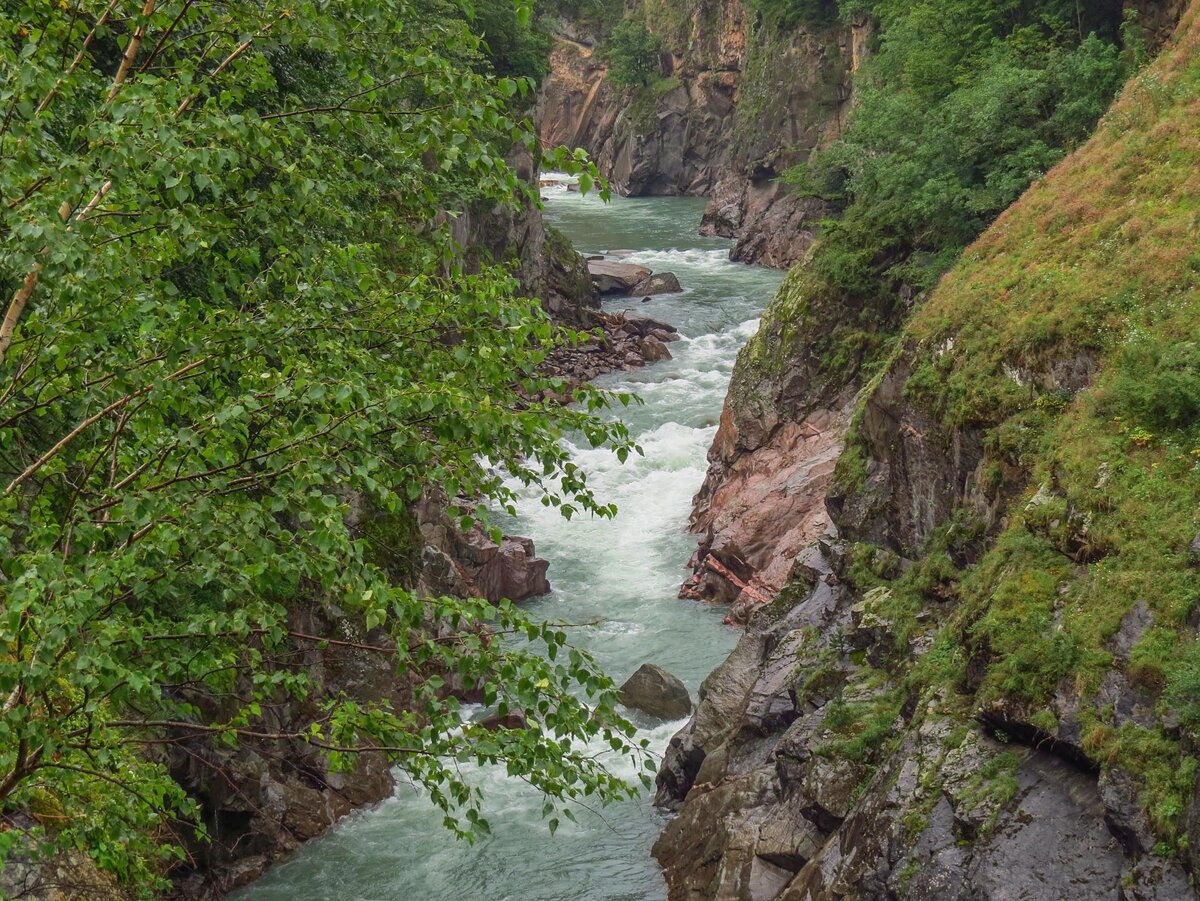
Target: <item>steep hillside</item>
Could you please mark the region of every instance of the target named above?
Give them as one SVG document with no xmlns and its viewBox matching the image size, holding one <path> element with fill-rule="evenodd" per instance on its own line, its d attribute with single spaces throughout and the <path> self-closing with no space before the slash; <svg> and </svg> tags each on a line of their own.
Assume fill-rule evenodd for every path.
<svg viewBox="0 0 1200 901">
<path fill-rule="evenodd" d="M 1007 13 L 1004 3 L 957 4 L 954 0 L 925 0 L 916 4 L 880 0 L 872 7 L 879 17 L 879 48 L 855 77 L 856 99 L 841 135 L 785 175 L 795 192 L 830 208 L 821 233 L 764 314 L 763 327 L 741 355 L 691 525 L 700 538 L 685 596 L 734 601 L 732 618 L 742 623 L 752 608 L 780 591 L 795 556 L 828 526 L 823 502 L 855 393 L 885 363 L 903 322 L 974 239 L 1037 178 L 1090 136 L 1097 121 L 1128 77 L 1168 36 L 1163 34 L 1182 11 L 1174 0 L 1103 5 L 1078 20 L 1066 5 L 1044 0 Z M 935 42 L 923 36 L 936 21 L 949 21 Z"/>
<path fill-rule="evenodd" d="M 703 220 L 706 233 L 738 238 L 733 258 L 784 268 L 799 259 L 812 241 L 812 230 L 826 210 L 825 203 L 789 194 L 776 178 L 837 132 L 850 98 L 850 76 L 865 48 L 870 26 L 785 27 L 762 17 L 741 0 L 692 0 L 678 5 L 646 0 L 633 6 L 630 21 L 644 23 L 661 48 L 658 74 L 643 85 L 624 86 L 612 79 L 593 33 L 573 22 L 561 22 L 539 108 L 539 128 L 544 144 L 585 147 L 620 192 L 632 195 L 681 194 L 709 195 L 713 198 Z"/>
<path fill-rule="evenodd" d="M 980 897 L 1083 898 L 1188 898 L 1200 858 L 1200 818 L 1195 753 L 1200 732 L 1200 620 L 1200 350 L 1200 3 L 1193 3 L 1160 59 L 1133 80 L 1091 141 L 1043 178 L 978 241 L 916 311 L 857 405 L 827 507 L 836 529 L 801 553 L 779 598 L 756 614 L 733 656 L 706 681 L 697 715 L 675 739 L 659 776 L 660 800 L 681 809 L 656 846 L 675 898 Z M 744 448 L 821 410 L 846 415 L 843 372 L 872 342 L 849 340 L 807 272 L 794 273 L 763 325 L 779 342 L 760 342 L 742 359 L 731 402 Z M 785 355 L 805 335 L 806 353 Z"/>
</svg>

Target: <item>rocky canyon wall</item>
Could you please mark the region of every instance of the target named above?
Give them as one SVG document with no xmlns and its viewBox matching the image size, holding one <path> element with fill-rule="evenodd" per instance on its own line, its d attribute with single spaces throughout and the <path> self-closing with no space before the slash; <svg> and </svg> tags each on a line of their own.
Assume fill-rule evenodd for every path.
<svg viewBox="0 0 1200 901">
<path fill-rule="evenodd" d="M 742 1 L 690 0 L 679 7 L 648 1 L 637 4 L 634 13 L 662 43 L 661 76 L 643 87 L 614 84 L 591 36 L 565 24 L 559 30 L 538 110 L 539 131 L 545 144 L 584 147 L 620 193 L 636 196 L 682 194 L 710 196 L 702 231 L 735 239 L 732 258 L 783 268 L 799 260 L 812 241 L 812 228 L 826 211 L 821 203 L 791 196 L 776 179 L 788 168 L 805 159 L 812 149 L 837 134 L 851 98 L 851 74 L 869 44 L 870 24 L 809 29 L 783 29 L 764 20 Z"/>
<path fill-rule="evenodd" d="M 737 899 L 1194 898 L 1200 843 L 1196 728 L 1187 674 L 1197 641 L 1200 545 L 1194 513 L 1200 500 L 1186 427 L 1154 418 L 1131 385 L 1176 384 L 1200 309 L 1194 200 L 1200 190 L 1200 3 L 1192 3 L 1159 60 L 1133 80 L 1090 142 L 1038 183 L 984 235 L 930 296 L 898 305 L 910 317 L 894 356 L 859 396 L 849 367 L 829 354 L 852 312 L 825 296 L 801 266 L 790 275 L 739 362 L 694 520 L 717 567 L 701 567 L 693 590 L 738 603 L 751 619 L 734 653 L 703 684 L 696 714 L 674 739 L 658 775 L 658 802 L 679 811 L 655 846 L 673 899 Z M 1145 5 L 1142 20 L 1161 33 L 1181 11 L 1178 4 Z M 1140 341 L 1149 342 L 1146 359 L 1129 357 Z"/>
</svg>

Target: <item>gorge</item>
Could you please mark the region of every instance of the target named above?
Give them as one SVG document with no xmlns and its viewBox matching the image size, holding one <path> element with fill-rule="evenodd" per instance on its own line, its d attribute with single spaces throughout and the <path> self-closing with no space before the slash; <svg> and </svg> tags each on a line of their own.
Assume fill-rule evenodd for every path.
<svg viewBox="0 0 1200 901">
<path fill-rule="evenodd" d="M 64 26 L 58 64 L 25 45 L 40 103 L 14 104 L 0 147 L 11 155 L 0 286 L 12 298 L 0 340 L 0 510 L 12 523 L 1 536 L 0 897 L 452 899 L 810 901 L 821 899 L 1190 899 L 1200 890 L 1200 0 L 605 0 L 479 3 L 469 15 L 423 1 L 297 13 L 270 0 L 252 29 L 217 28 L 232 66 L 248 51 L 245 91 L 190 95 L 210 51 L 175 51 L 174 30 L 199 41 L 210 13 L 190 4 L 121 17 L 110 44 L 101 7 Z M 671 723 L 620 705 L 615 685 L 647 663 L 679 676 L 694 701 L 691 714 Z M 162 89 L 151 63 L 160 51 L 181 67 L 184 101 Z M 74 193 L 89 186 L 77 207 L 41 204 L 41 186 Z M 14 18 L 14 46 L 39 30 Z M 123 127 L 134 108 L 158 130 Z M 134 70 L 144 30 L 156 51 Z M 119 167 L 105 147 L 131 141 Z M 106 321 L 89 289 L 121 314 Z"/>
</svg>

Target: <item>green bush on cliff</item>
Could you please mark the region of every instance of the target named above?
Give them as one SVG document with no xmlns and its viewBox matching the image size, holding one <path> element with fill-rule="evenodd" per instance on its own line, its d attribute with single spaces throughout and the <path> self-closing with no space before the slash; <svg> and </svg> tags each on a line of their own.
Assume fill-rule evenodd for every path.
<svg viewBox="0 0 1200 901">
<path fill-rule="evenodd" d="M 660 43 L 641 21 L 626 18 L 614 27 L 605 39 L 600 52 L 609 67 L 609 77 L 618 84 L 644 86 L 660 74 L 659 55 L 661 48 Z"/>
<path fill-rule="evenodd" d="M 610 684 L 557 627 L 534 621 L 509 604 L 417 597 L 400 585 L 412 536 L 404 509 L 430 486 L 469 500 L 511 507 L 514 494 L 494 463 L 564 511 L 612 515 L 560 443 L 569 431 L 625 455 L 631 446 L 624 428 L 597 415 L 608 399 L 592 388 L 579 389 L 577 409 L 534 400 L 568 389 L 537 368 L 563 336 L 503 266 L 463 272 L 450 221 L 474 204 L 509 205 L 534 198 L 504 159 L 514 145 L 536 148 L 536 135 L 510 111 L 533 85 L 494 74 L 460 7 L 421 0 L 265 1 L 253 4 L 16 1 L 0 5 L 0 410 L 0 866 L 12 851 L 81 851 L 140 892 L 152 893 L 200 823 L 197 806 L 165 772 L 166 749 L 185 743 L 263 741 L 280 754 L 300 743 L 349 768 L 363 749 L 378 749 L 444 808 L 451 829 L 485 832 L 477 790 L 462 780 L 459 763 L 499 764 L 555 801 L 623 796 L 629 788 L 582 748 L 589 739 L 637 755 Z M 412 705 L 316 696 L 306 654 L 333 637 L 304 635 L 288 612 L 306 605 L 332 610 L 359 631 L 344 643 L 389 661 Z M 452 674 L 501 709 L 526 712 L 530 729 L 491 731 L 464 724 L 445 679 Z M 273 711 L 295 705 L 311 712 L 311 722 L 282 724 Z M 554 165 L 595 172 L 567 153 L 552 154 Z M 364 510 L 384 511 L 381 519 L 354 529 Z"/>
<path fill-rule="evenodd" d="M 814 27 L 831 24 L 838 18 L 838 3 L 834 0 L 751 0 L 751 5 L 765 15 L 775 20 L 781 25 L 788 27 L 799 25 Z"/>
</svg>

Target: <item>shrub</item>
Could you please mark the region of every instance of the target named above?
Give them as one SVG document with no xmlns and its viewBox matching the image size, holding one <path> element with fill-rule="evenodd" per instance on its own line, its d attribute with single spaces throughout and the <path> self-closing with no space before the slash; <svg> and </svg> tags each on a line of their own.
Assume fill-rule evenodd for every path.
<svg viewBox="0 0 1200 901">
<path fill-rule="evenodd" d="M 1187 342 L 1161 347 L 1143 340 L 1126 347 L 1121 355 L 1119 368 L 1111 387 L 1112 402 L 1121 413 L 1141 426 L 1149 426 L 1161 429 L 1179 429 L 1194 425 L 1200 418 L 1200 343 Z"/>
</svg>

